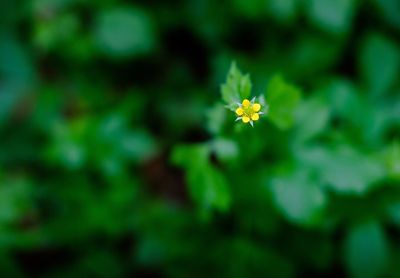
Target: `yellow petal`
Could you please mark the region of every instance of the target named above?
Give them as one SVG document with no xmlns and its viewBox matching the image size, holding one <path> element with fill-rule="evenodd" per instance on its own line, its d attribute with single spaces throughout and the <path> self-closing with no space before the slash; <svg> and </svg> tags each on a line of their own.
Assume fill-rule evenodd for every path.
<svg viewBox="0 0 400 278">
<path fill-rule="evenodd" d="M 248 99 L 244 99 L 242 102 L 242 105 L 245 107 L 249 107 L 251 103 Z"/>
<path fill-rule="evenodd" d="M 240 107 L 235 110 L 237 111 L 235 111 L 238 116 L 242 116 L 244 114 L 244 110 Z"/>
<path fill-rule="evenodd" d="M 258 113 L 253 113 L 255 114 L 252 114 L 251 118 L 254 122 L 255 121 L 259 120 L 259 114 Z"/>
<path fill-rule="evenodd" d="M 261 108 L 261 105 L 258 103 L 254 103 L 252 106 L 253 111 L 255 112 L 259 112 Z"/>
<path fill-rule="evenodd" d="M 248 123 L 250 120 L 250 118 L 246 116 L 242 117 L 243 124 L 244 123 Z"/>
</svg>

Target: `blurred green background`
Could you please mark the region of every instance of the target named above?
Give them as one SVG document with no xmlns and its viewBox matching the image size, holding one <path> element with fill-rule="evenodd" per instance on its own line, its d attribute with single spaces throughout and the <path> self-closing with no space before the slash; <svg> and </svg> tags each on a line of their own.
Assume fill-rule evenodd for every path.
<svg viewBox="0 0 400 278">
<path fill-rule="evenodd" d="M 133 1 L 111 0 L 3 0 L 0 5 L 0 277 L 400 277 L 400 0 L 247 0 L 218 1 L 206 0 L 145 0 Z M 253 128 L 235 121 L 235 114 L 223 107 L 220 90 L 233 60 L 244 73 L 250 72 L 254 95 L 276 96 L 282 90 L 298 94 L 298 99 L 282 96 L 270 102 L 270 114 L 262 117 Z"/>
</svg>

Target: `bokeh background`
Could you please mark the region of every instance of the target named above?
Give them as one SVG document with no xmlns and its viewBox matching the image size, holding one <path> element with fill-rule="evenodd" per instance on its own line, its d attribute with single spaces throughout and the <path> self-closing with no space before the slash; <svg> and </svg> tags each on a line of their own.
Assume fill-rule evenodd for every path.
<svg viewBox="0 0 400 278">
<path fill-rule="evenodd" d="M 124 1 L 120 0 L 5 0 L 0 3 L 0 277 L 400 277 L 400 2 L 396 0 L 178 0 L 174 1 L 152 0 Z M 252 128 L 236 122 L 234 113 L 223 107 L 220 90 L 232 61 L 245 73 L 250 72 L 255 96 L 283 88 L 301 93 L 301 101 L 284 97 L 269 107 L 278 112 L 273 119 L 266 115 Z M 278 73 L 287 83 L 276 89 L 269 80 Z"/>
</svg>

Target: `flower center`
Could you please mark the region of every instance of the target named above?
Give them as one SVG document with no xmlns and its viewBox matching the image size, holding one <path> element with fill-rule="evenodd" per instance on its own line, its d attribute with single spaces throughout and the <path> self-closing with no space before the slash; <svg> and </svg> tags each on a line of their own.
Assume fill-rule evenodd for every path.
<svg viewBox="0 0 400 278">
<path fill-rule="evenodd" d="M 250 105 L 249 107 L 243 108 L 244 114 L 249 117 L 250 117 L 255 113 L 252 107 Z"/>
</svg>

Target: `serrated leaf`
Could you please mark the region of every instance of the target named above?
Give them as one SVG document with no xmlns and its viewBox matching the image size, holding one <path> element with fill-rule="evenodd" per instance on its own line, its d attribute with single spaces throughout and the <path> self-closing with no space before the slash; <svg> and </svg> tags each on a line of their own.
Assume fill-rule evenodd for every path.
<svg viewBox="0 0 400 278">
<path fill-rule="evenodd" d="M 299 89 L 285 82 L 283 78 L 279 75 L 276 75 L 270 80 L 266 90 L 266 100 L 269 107 L 269 113 L 268 118 L 279 128 L 284 130 L 289 128 L 293 125 L 294 119 L 295 110 L 300 101 L 301 95 Z"/>
<path fill-rule="evenodd" d="M 235 90 L 235 89 L 230 86 L 226 84 L 223 84 L 221 87 L 221 92 L 223 101 L 229 106 L 240 101 L 240 99 L 239 95 Z"/>
<path fill-rule="evenodd" d="M 228 105 L 230 109 L 235 109 L 233 108 L 237 102 L 241 102 L 241 100 L 249 97 L 251 93 L 252 86 L 249 74 L 243 75 L 237 67 L 235 63 L 232 63 L 227 76 L 226 83 L 221 85 L 221 92 L 223 101 Z"/>
<path fill-rule="evenodd" d="M 249 74 L 247 74 L 241 77 L 240 85 L 240 89 L 239 92 L 242 99 L 245 99 L 249 97 L 251 93 L 252 85 Z"/>
</svg>

